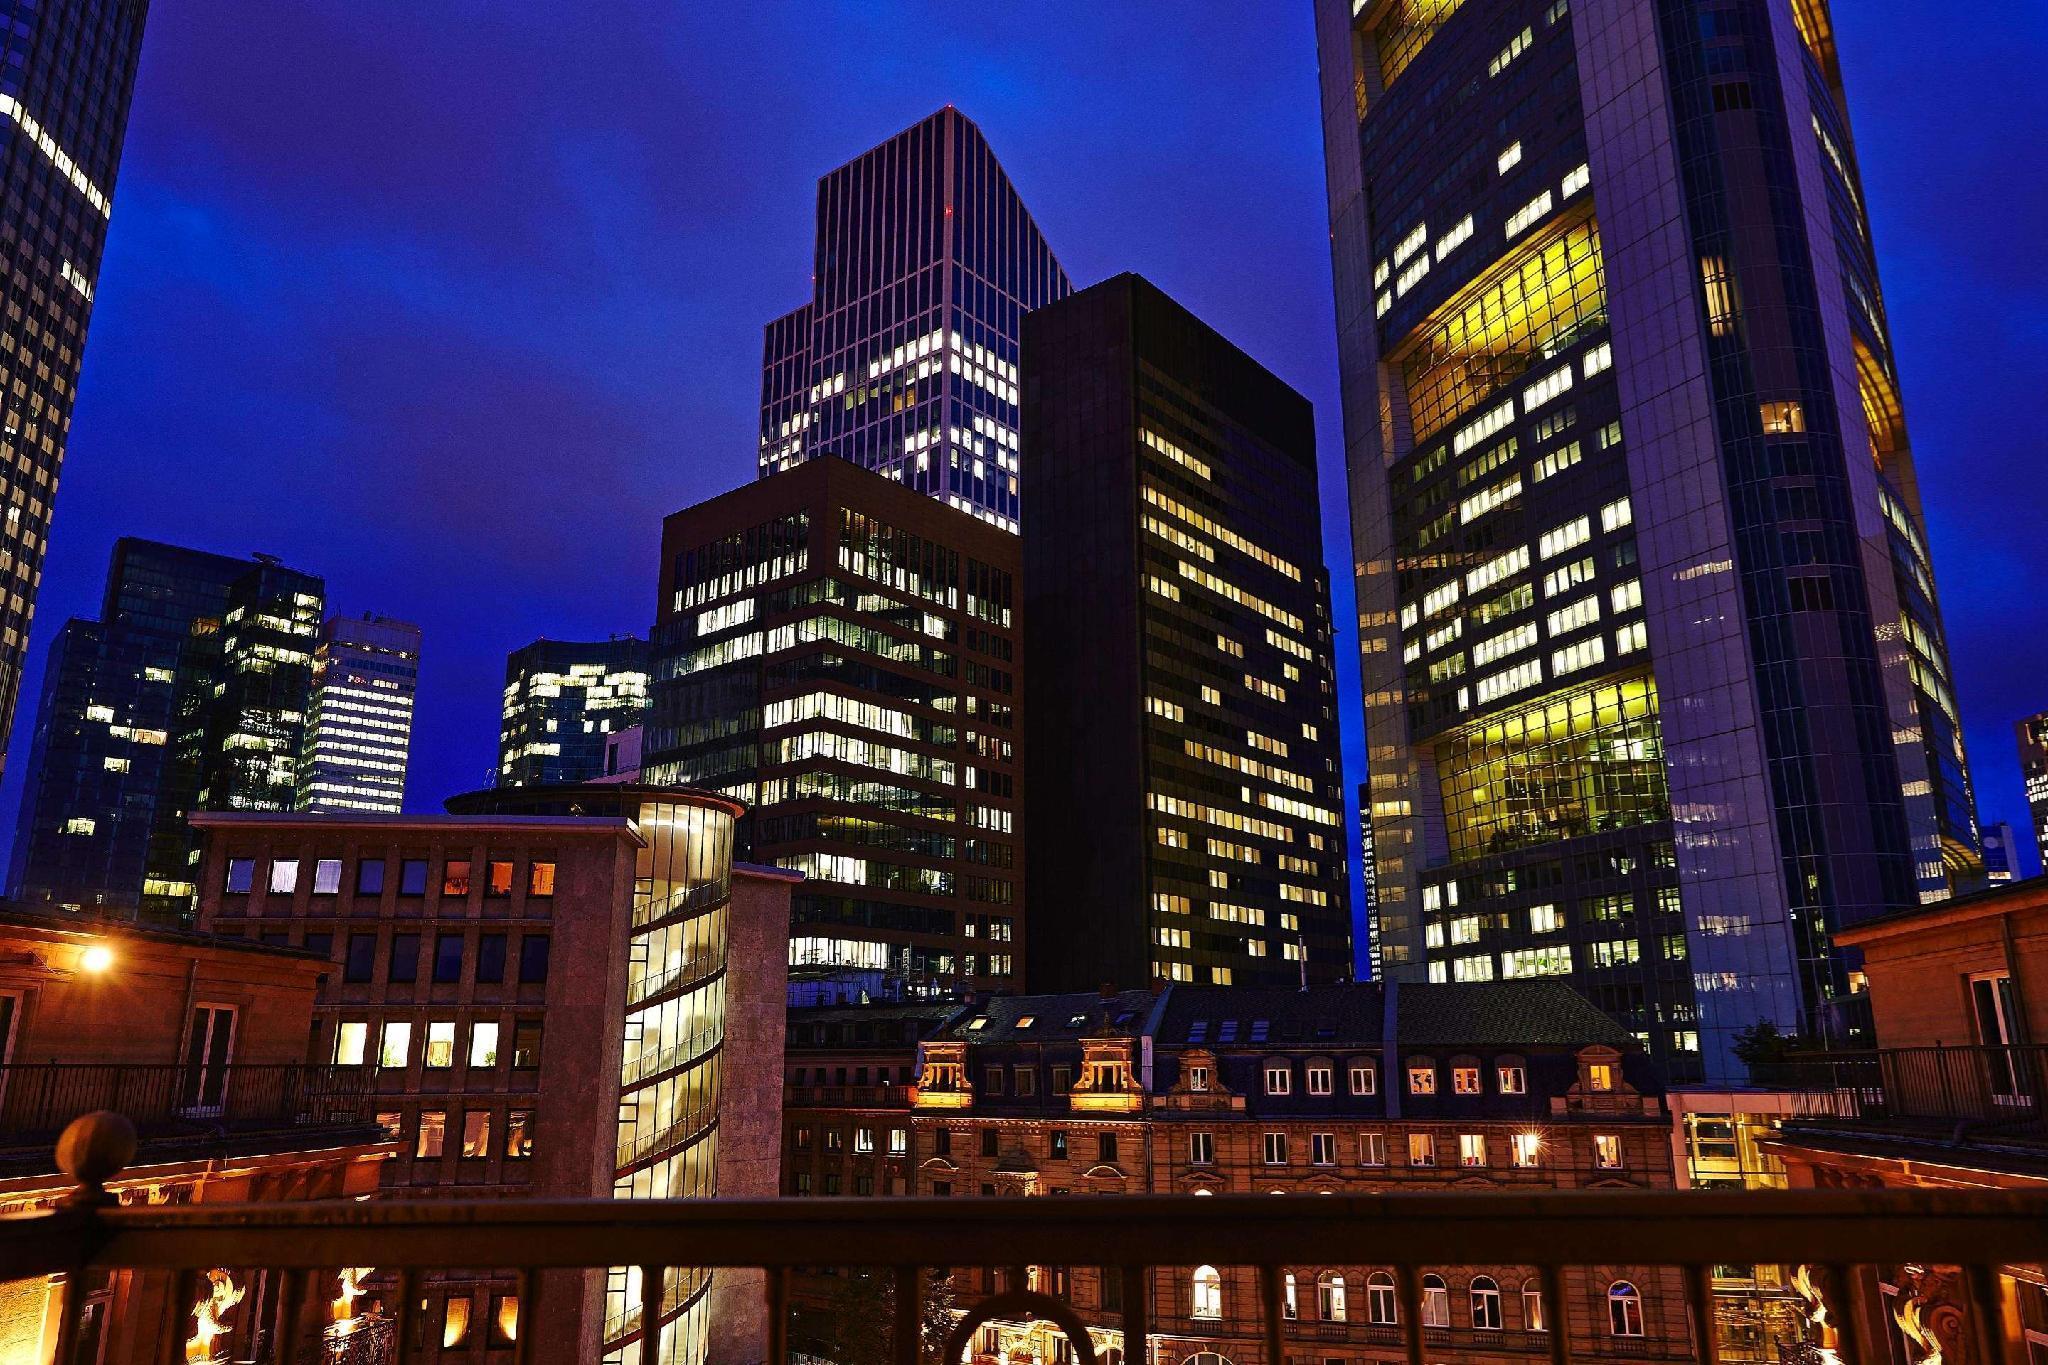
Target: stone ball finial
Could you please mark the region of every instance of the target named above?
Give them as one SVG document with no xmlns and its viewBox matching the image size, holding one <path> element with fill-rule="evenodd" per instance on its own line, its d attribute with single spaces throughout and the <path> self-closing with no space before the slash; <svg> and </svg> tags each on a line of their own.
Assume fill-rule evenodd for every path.
<svg viewBox="0 0 2048 1365">
<path fill-rule="evenodd" d="M 58 1168 L 79 1183 L 71 1201 L 106 1202 L 105 1183 L 134 1159 L 138 1148 L 137 1132 L 131 1120 L 118 1112 L 104 1110 L 87 1113 L 72 1121 L 60 1135 L 54 1152 Z"/>
</svg>

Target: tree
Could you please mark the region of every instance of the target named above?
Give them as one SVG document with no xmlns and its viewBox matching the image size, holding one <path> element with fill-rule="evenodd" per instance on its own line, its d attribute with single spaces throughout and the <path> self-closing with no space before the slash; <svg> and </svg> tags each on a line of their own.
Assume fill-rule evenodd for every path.
<svg viewBox="0 0 2048 1365">
<path fill-rule="evenodd" d="M 896 1297 L 895 1272 L 890 1268 L 860 1267 L 848 1269 L 822 1321 L 815 1323 L 817 1352 L 838 1365 L 895 1365 L 892 1350 Z M 946 1340 L 957 1320 L 949 1276 L 921 1269 L 923 1288 L 919 1354 L 926 1365 L 941 1365 Z"/>
<path fill-rule="evenodd" d="M 1798 1048 L 1800 1041 L 1796 1036 L 1783 1034 L 1773 1020 L 1763 1019 L 1738 1032 L 1730 1049 L 1744 1064 L 1753 1079 L 1757 1079 L 1761 1070 L 1784 1063 L 1792 1052 Z"/>
</svg>

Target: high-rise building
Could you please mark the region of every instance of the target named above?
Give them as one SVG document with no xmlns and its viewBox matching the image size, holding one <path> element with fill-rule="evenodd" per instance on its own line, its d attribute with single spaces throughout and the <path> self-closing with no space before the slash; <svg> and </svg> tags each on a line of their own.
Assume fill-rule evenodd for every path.
<svg viewBox="0 0 2048 1365">
<path fill-rule="evenodd" d="M 0 522 L 0 735 L 11 730 L 60 469 L 64 456 L 147 12 L 147 0 L 0 0 L 0 248 L 0 331 L 0 386 L 6 413 L 0 455 L 9 488 L 6 515 Z"/>
<path fill-rule="evenodd" d="M 607 736 L 642 723 L 648 700 L 648 643 L 638 638 L 618 637 L 603 641 L 569 642 L 542 639 L 509 655 L 504 690 L 497 786 L 506 787 L 585 781 L 605 775 Z"/>
<path fill-rule="evenodd" d="M 806 873 L 792 900 L 791 1003 L 826 1004 L 1015 988 L 1024 946 L 1017 704 L 1016 537 L 837 458 L 825 457 L 671 515 L 664 526 L 654 692 L 641 755 L 642 781 L 717 789 L 750 807 L 740 835 L 746 857 Z"/>
<path fill-rule="evenodd" d="M 1067 277 L 978 128 L 950 105 L 822 178 L 818 187 L 812 300 L 766 326 L 759 466 L 763 478 L 819 455 L 836 455 L 1014 532 L 1019 520 L 1019 340 L 1022 315 L 1070 292 Z"/>
<path fill-rule="evenodd" d="M 1567 974 L 1649 1044 L 1676 1076 L 1731 1074 L 1731 1038 L 1754 1020 L 1822 1033 L 1847 981 L 1834 930 L 1964 886 L 1980 872 L 1979 845 L 1908 438 L 1825 0 L 1318 0 L 1317 11 L 1377 878 L 1375 944 L 1389 974 L 1457 979 Z"/>
<path fill-rule="evenodd" d="M 1225 985 L 1347 980 L 1352 970 L 1345 824 L 1327 585 L 1322 550 L 1311 404 L 1147 281 L 1126 273 L 1032 314 L 1025 322 L 1024 422 L 1034 514 L 1023 529 L 1028 808 L 1027 881 L 1049 891 L 1034 904 L 1029 975 L 1035 989 L 1142 988 L 1155 979 Z"/>
<path fill-rule="evenodd" d="M 2048 712 L 2026 717 L 2015 724 L 2021 770 L 2037 846 L 2044 868 L 2048 868 Z"/>
<path fill-rule="evenodd" d="M 2021 863 L 2015 832 L 2009 822 L 1981 822 L 1986 883 L 1996 884 L 2014 881 L 2022 878 Z"/>
<path fill-rule="evenodd" d="M 172 735 L 179 725 L 180 676 L 195 669 L 209 678 L 211 647 L 239 583 L 259 567 L 252 561 L 125 537 L 114 546 L 99 620 L 72 619 L 51 646 L 31 748 L 12 871 L 12 895 L 23 903 L 132 918 L 141 906 L 159 802 L 174 774 Z M 180 798 L 181 809 L 192 809 L 196 787 Z"/>
<path fill-rule="evenodd" d="M 313 667 L 311 700 L 299 769 L 297 808 L 304 811 L 396 813 L 403 808 L 411 731 L 417 685 L 421 631 L 416 625 L 367 614 L 361 617 L 332 617 L 325 623 Z"/>
</svg>

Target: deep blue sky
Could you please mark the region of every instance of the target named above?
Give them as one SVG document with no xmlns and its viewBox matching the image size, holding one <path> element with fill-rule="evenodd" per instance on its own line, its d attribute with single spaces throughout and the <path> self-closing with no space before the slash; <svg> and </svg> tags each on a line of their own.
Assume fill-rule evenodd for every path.
<svg viewBox="0 0 2048 1365">
<path fill-rule="evenodd" d="M 1051 0 L 1029 5 L 936 0 L 622 0 L 546 7 L 509 0 L 431 0 L 418 4 L 164 0 L 149 30 L 34 636 L 0 814 L 13 811 L 44 653 L 64 618 L 94 612 L 112 539 L 126 532 L 237 554 L 266 549 L 327 578 L 332 606 L 412 618 L 427 631 L 410 803 L 424 810 L 488 777 L 505 652 L 532 639 L 645 630 L 653 614 L 659 518 L 753 475 L 760 325 L 807 296 L 815 176 L 950 101 L 978 120 L 1078 283 L 1132 268 L 1151 277 L 1317 402 L 1339 621 L 1350 613 L 1319 124 L 1309 0 Z M 2048 704 L 2048 596 L 2038 529 L 2048 524 L 2048 198 L 2047 8 L 2001 0 L 1838 0 L 1840 33 L 1980 797 L 1989 815 L 2024 823 L 2010 722 Z M 1350 633 L 1341 636 L 1347 759 L 1361 773 Z"/>
</svg>

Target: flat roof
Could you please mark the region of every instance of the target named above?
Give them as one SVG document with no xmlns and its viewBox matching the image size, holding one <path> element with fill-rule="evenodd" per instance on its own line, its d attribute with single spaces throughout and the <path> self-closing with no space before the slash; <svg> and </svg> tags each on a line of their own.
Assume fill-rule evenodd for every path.
<svg viewBox="0 0 2048 1365">
<path fill-rule="evenodd" d="M 264 944 L 248 938 L 142 924 L 137 921 L 31 909 L 12 903 L 0 903 L 0 937 L 13 936 L 59 941 L 87 940 L 108 938 L 160 944 L 168 948 L 215 949 L 328 964 L 328 954 L 302 948 Z"/>
<path fill-rule="evenodd" d="M 494 830 L 536 832 L 577 837 L 600 837 L 624 839 L 643 846 L 646 841 L 632 821 L 620 816 L 429 815 L 393 815 L 349 813 L 277 812 L 199 812 L 192 812 L 188 820 L 196 828 L 248 829 L 385 830 L 436 833 L 463 830 Z"/>
</svg>

